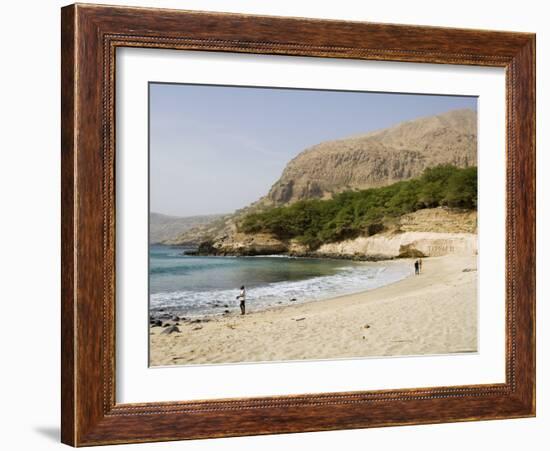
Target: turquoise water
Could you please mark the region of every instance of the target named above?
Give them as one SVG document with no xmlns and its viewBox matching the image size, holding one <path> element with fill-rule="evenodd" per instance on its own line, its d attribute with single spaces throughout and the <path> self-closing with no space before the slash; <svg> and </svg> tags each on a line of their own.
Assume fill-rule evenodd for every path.
<svg viewBox="0 0 550 451">
<path fill-rule="evenodd" d="M 151 311 L 163 309 L 191 316 L 222 314 L 225 310 L 238 308 L 236 299 L 241 285 L 246 285 L 248 310 L 258 310 L 283 305 L 319 300 L 375 288 L 403 279 L 411 274 L 410 265 L 397 262 L 381 262 L 373 263 L 326 259 L 296 258 L 280 256 L 245 257 L 202 257 L 185 255 L 185 249 L 167 246 L 153 245 L 150 249 L 149 282 Z"/>
</svg>

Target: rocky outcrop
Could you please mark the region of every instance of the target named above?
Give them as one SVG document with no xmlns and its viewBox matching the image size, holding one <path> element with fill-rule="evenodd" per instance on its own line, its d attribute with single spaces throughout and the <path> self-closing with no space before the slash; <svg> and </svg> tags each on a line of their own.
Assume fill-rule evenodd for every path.
<svg viewBox="0 0 550 451">
<path fill-rule="evenodd" d="M 196 253 L 198 255 L 230 255 L 245 256 L 266 255 L 287 253 L 289 249 L 289 243 L 281 240 L 270 234 L 263 233 L 251 235 L 237 232 L 236 233 L 219 237 L 215 240 L 201 243 Z"/>
<path fill-rule="evenodd" d="M 473 255 L 477 254 L 477 235 L 472 233 L 409 232 L 401 233 L 386 233 L 333 243 L 324 244 L 315 251 L 310 251 L 304 246 L 296 242 L 280 240 L 268 234 L 250 235 L 241 234 L 226 241 L 217 241 L 199 249 L 197 255 L 227 255 L 248 256 L 282 254 L 288 254 L 296 256 L 343 258 L 374 260 L 410 257 L 432 257 L 452 254 Z"/>
<path fill-rule="evenodd" d="M 418 257 L 431 257 L 455 254 L 475 255 L 477 251 L 477 235 L 472 233 L 447 233 L 425 232 L 405 232 L 394 234 L 381 234 L 369 237 L 360 237 L 353 240 L 348 240 L 337 243 L 330 243 L 322 245 L 316 252 L 321 255 L 357 256 L 367 255 L 379 258 Z"/>
<path fill-rule="evenodd" d="M 281 205 L 304 199 L 317 198 L 327 198 L 338 192 L 382 186 L 419 176 L 425 168 L 443 164 L 452 164 L 458 167 L 477 165 L 477 138 L 476 113 L 470 109 L 452 111 L 441 115 L 422 118 L 402 123 L 391 128 L 363 135 L 322 143 L 305 150 L 289 162 L 280 178 L 262 201 L 269 205 Z"/>
<path fill-rule="evenodd" d="M 352 240 L 324 244 L 312 252 L 299 242 L 282 240 L 270 234 L 262 233 L 252 235 L 236 232 L 219 237 L 215 240 L 202 243 L 197 254 L 206 255 L 259 255 L 286 254 L 301 256 L 366 259 L 371 260 L 407 257 L 429 257 L 453 254 L 466 254 L 471 255 L 477 253 L 477 216 L 475 212 L 451 210 L 442 208 L 434 208 L 417 211 L 403 216 L 385 232 L 366 237 L 359 237 Z"/>
</svg>

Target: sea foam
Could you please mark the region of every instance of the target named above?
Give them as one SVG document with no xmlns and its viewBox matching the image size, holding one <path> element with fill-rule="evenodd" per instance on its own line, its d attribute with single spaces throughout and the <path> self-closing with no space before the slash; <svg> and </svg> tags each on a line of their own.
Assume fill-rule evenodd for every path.
<svg viewBox="0 0 550 451">
<path fill-rule="evenodd" d="M 359 292 L 370 290 L 399 281 L 412 274 L 412 270 L 409 265 L 392 262 L 380 262 L 361 265 L 349 266 L 343 266 L 336 274 L 314 277 L 304 280 L 276 282 L 254 287 L 248 288 L 246 292 L 246 302 L 248 310 L 261 310 L 284 305 L 316 301 Z M 181 290 L 151 294 L 150 299 L 151 310 L 165 309 L 189 316 L 199 316 L 221 314 L 227 309 L 238 309 L 239 301 L 235 299 L 239 293 L 238 289 L 220 289 L 204 291 Z"/>
</svg>

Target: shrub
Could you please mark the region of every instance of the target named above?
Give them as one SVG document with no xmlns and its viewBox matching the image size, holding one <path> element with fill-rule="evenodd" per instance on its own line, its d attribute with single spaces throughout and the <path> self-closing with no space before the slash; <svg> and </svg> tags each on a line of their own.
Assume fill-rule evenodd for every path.
<svg viewBox="0 0 550 451">
<path fill-rule="evenodd" d="M 363 235 L 369 236 L 378 233 L 384 229 L 384 221 L 424 208 L 447 206 L 455 208 L 477 209 L 477 167 L 470 167 L 461 169 L 451 165 L 442 165 L 426 169 L 420 177 L 406 181 L 398 182 L 388 186 L 358 191 L 348 191 L 337 194 L 330 200 L 306 200 L 297 202 L 288 206 L 270 208 L 264 211 L 247 215 L 239 225 L 239 229 L 246 233 L 269 232 L 282 239 L 295 239 L 313 249 L 319 247 L 322 243 L 339 241 Z"/>
</svg>

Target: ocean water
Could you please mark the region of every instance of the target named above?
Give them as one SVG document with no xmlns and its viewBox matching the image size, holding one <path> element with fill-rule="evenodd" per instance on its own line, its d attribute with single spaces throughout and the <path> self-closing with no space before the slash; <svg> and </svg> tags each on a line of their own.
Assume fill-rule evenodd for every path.
<svg viewBox="0 0 550 451">
<path fill-rule="evenodd" d="M 185 255 L 185 248 L 153 245 L 150 247 L 149 272 L 150 310 L 155 311 L 162 309 L 188 316 L 199 316 L 223 314 L 224 310 L 238 310 L 238 296 L 241 284 L 246 286 L 247 310 L 251 311 L 292 304 L 315 301 L 372 289 L 395 282 L 409 276 L 414 272 L 410 263 L 397 261 L 385 262 L 356 262 L 344 260 L 303 258 L 279 256 L 244 257 L 209 257 Z"/>
</svg>

